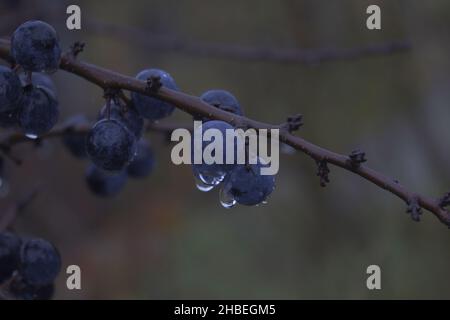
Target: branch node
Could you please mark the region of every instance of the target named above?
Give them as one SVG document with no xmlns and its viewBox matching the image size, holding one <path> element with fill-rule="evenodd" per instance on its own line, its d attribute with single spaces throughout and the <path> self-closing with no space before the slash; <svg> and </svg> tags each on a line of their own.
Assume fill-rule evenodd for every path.
<svg viewBox="0 0 450 320">
<path fill-rule="evenodd" d="M 287 121 L 281 126 L 285 129 L 290 133 L 291 133 L 298 130 L 303 124 L 303 115 L 301 114 L 295 114 L 297 115 L 288 116 Z"/>
<path fill-rule="evenodd" d="M 316 161 L 318 168 L 317 174 L 316 174 L 320 179 L 320 186 L 322 187 L 326 187 L 327 183 L 330 183 L 329 176 L 330 171 L 326 160 L 322 159 L 323 160 L 318 160 Z"/>
<path fill-rule="evenodd" d="M 70 53 L 72 57 L 76 59 L 79 54 L 84 51 L 85 45 L 85 43 L 84 42 L 76 41 L 70 47 Z"/>
<path fill-rule="evenodd" d="M 406 212 L 411 215 L 412 220 L 418 222 L 420 221 L 420 217 L 422 214 L 422 208 L 420 205 L 417 197 L 413 197 L 406 203 L 408 204 Z"/>
<path fill-rule="evenodd" d="M 444 209 L 445 208 L 448 206 L 450 206 L 450 192 L 446 193 L 443 197 L 439 199 L 439 203 L 438 203 L 440 208 Z"/>
<path fill-rule="evenodd" d="M 357 168 L 363 163 L 367 161 L 367 160 L 365 157 L 365 152 L 362 151 L 357 149 L 352 151 L 349 156 L 349 162 L 352 167 L 356 169 Z"/>
<path fill-rule="evenodd" d="M 148 91 L 150 93 L 157 93 L 162 86 L 161 77 L 157 75 L 151 75 L 146 81 L 146 91 Z"/>
</svg>

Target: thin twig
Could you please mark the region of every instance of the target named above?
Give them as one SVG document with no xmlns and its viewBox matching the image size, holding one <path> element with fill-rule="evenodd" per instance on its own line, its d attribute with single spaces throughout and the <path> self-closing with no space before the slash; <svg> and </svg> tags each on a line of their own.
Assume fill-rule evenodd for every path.
<svg viewBox="0 0 450 320">
<path fill-rule="evenodd" d="M 348 156 L 331 151 L 316 145 L 290 133 L 284 125 L 275 125 L 264 123 L 245 117 L 229 113 L 206 103 L 197 97 L 162 87 L 155 93 L 149 93 L 147 89 L 147 83 L 98 66 L 66 57 L 62 59 L 60 68 L 66 71 L 79 76 L 103 88 L 111 88 L 127 90 L 158 98 L 174 104 L 180 109 L 192 115 L 202 115 L 210 118 L 227 122 L 237 127 L 247 127 L 257 129 L 280 129 L 280 140 L 298 150 L 303 152 L 318 162 L 334 165 L 354 173 L 373 183 L 383 189 L 397 196 L 408 204 L 412 203 L 431 212 L 445 225 L 450 226 L 450 214 L 446 209 L 441 207 L 438 199 L 420 195 L 410 191 L 397 181 L 378 172 L 363 164 L 355 167 Z M 0 40 L 0 57 L 8 60 L 10 56 L 10 41 Z M 413 213 L 418 213 L 416 208 Z"/>
</svg>

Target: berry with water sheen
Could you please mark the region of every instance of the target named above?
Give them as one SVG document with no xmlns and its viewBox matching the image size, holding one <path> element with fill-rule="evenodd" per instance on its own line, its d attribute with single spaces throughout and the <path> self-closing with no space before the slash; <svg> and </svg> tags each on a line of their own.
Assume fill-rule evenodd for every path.
<svg viewBox="0 0 450 320">
<path fill-rule="evenodd" d="M 153 121 L 162 119 L 172 114 L 175 108 L 173 104 L 166 102 L 156 98 L 143 95 L 138 93 L 132 92 L 131 97 L 134 105 L 141 116 L 145 118 Z M 165 87 L 174 90 L 178 91 L 179 90 L 173 78 L 166 72 L 162 70 L 158 69 L 147 69 L 139 73 L 136 78 L 140 80 L 145 81 L 153 76 L 157 76 L 160 77 L 161 84 Z"/>
<path fill-rule="evenodd" d="M 57 34 L 54 28 L 45 22 L 39 21 L 28 21 L 17 28 L 13 34 L 11 40 L 11 54 L 16 63 L 20 65 L 25 71 L 34 72 L 53 72 L 58 69 L 61 57 L 61 51 Z"/>
</svg>

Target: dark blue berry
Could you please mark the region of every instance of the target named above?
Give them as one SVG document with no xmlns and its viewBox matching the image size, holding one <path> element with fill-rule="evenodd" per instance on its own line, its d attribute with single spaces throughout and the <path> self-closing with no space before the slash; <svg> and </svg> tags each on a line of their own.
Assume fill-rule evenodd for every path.
<svg viewBox="0 0 450 320">
<path fill-rule="evenodd" d="M 0 113 L 10 112 L 20 107 L 21 99 L 22 101 L 23 91 L 19 77 L 10 69 L 4 66 L 0 66 Z"/>
<path fill-rule="evenodd" d="M 53 81 L 48 75 L 41 73 L 33 72 L 31 77 L 31 81 L 34 86 L 44 87 L 50 90 L 56 97 L 56 91 L 57 93 L 56 87 Z M 27 78 L 27 74 L 26 73 L 22 73 L 20 77 L 23 86 L 29 85 Z"/>
<path fill-rule="evenodd" d="M 31 136 L 38 136 L 49 132 L 57 122 L 59 115 L 59 106 L 54 93 L 45 87 L 35 86 L 26 87 L 24 101 L 19 118 L 22 131 Z"/>
<path fill-rule="evenodd" d="M 63 143 L 72 155 L 77 158 L 84 158 L 87 156 L 86 149 L 86 141 L 87 133 L 74 130 L 70 128 L 83 125 L 87 125 L 88 121 L 85 116 L 79 115 L 71 118 L 65 123 L 69 128 L 65 133 L 62 138 Z"/>
<path fill-rule="evenodd" d="M 110 197 L 118 194 L 122 190 L 126 183 L 127 179 L 127 175 L 125 171 L 117 173 L 106 172 L 98 168 L 94 165 L 90 165 L 86 172 L 86 181 L 89 188 L 95 195 L 103 197 Z"/>
<path fill-rule="evenodd" d="M 16 277 L 11 283 L 9 287 L 10 292 L 14 295 L 15 298 L 23 300 L 49 300 L 53 297 L 54 293 L 54 285 L 52 284 L 41 286 L 34 286 L 27 283 L 23 281 L 22 277 Z"/>
<path fill-rule="evenodd" d="M 132 161 L 136 152 L 136 138 L 121 122 L 113 119 L 109 120 L 105 119 L 97 122 L 89 132 L 86 141 L 86 149 L 89 156 L 93 163 L 102 169 L 112 171 L 120 171 Z"/>
<path fill-rule="evenodd" d="M 170 116 L 176 107 L 172 104 L 159 99 L 132 92 L 131 96 L 134 104 L 140 115 L 145 118 L 152 120 L 158 120 Z M 139 73 L 136 77 L 137 79 L 145 81 L 153 76 L 158 76 L 163 86 L 173 90 L 179 90 L 173 78 L 166 72 L 162 70 L 156 69 L 148 69 Z"/>
<path fill-rule="evenodd" d="M 224 90 L 217 89 L 215 90 L 210 90 L 202 94 L 200 98 L 201 100 L 222 110 L 233 113 L 239 115 L 243 115 L 243 111 L 237 99 L 229 92 Z M 194 120 L 209 121 L 210 119 L 206 117 L 200 116 L 194 116 Z"/>
<path fill-rule="evenodd" d="M 260 169 L 263 165 L 259 163 L 257 164 L 237 165 L 230 174 L 228 174 L 223 187 L 237 203 L 250 206 L 257 205 L 266 201 L 267 197 L 271 194 L 275 187 L 275 176 L 271 175 L 261 175 Z"/>
<path fill-rule="evenodd" d="M 3 232 L 5 233 L 0 233 L 0 284 L 9 279 L 12 275 L 14 271 L 18 269 L 20 250 L 21 242 L 20 238 L 14 234 L 7 232 Z"/>
<path fill-rule="evenodd" d="M 119 121 L 123 123 L 136 137 L 136 139 L 140 139 L 143 133 L 144 127 L 144 120 L 139 114 L 134 107 L 126 108 L 126 109 L 119 105 L 111 101 L 110 106 L 110 114 L 109 112 L 110 119 L 114 119 Z M 104 119 L 108 119 L 108 115 L 107 104 L 101 109 L 98 120 Z"/>
<path fill-rule="evenodd" d="M 152 150 L 149 142 L 145 139 L 141 139 L 138 143 L 137 148 L 137 152 L 136 156 L 127 168 L 128 176 L 135 178 L 140 178 L 147 177 L 151 172 L 154 167 L 155 162 L 153 150 Z"/>
<path fill-rule="evenodd" d="M 23 242 L 20 254 L 20 262 L 19 273 L 24 282 L 32 286 L 44 286 L 52 284 L 59 273 L 61 268 L 61 258 L 55 247 L 47 241 L 42 239 L 31 239 Z"/>
<path fill-rule="evenodd" d="M 25 71 L 42 72 L 54 72 L 59 66 L 61 55 L 61 51 L 57 34 L 54 28 L 45 22 L 39 21 L 28 21 L 17 28 L 14 33 L 11 40 L 11 50 L 12 56 L 16 63 L 20 65 Z"/>
<path fill-rule="evenodd" d="M 195 161 L 194 152 L 203 155 L 204 149 L 216 139 L 209 141 L 202 141 L 201 148 L 197 150 L 196 145 L 193 140 L 191 151 L 192 153 L 191 158 L 193 167 L 196 172 L 200 173 L 206 177 L 217 178 L 223 178 L 224 175 L 232 170 L 235 166 L 236 161 L 237 157 L 236 150 L 236 140 L 234 140 L 234 163 L 230 164 L 226 164 L 226 129 L 234 130 L 233 126 L 223 121 L 214 120 L 203 123 L 202 127 L 202 136 L 208 129 L 215 129 L 219 130 L 222 135 L 222 149 L 223 151 L 221 161 L 223 163 L 215 163 L 209 164 L 205 163 L 205 158 L 204 160 L 202 156 L 202 164 L 195 164 L 194 161 Z M 197 133 L 200 131 L 200 127 L 195 129 Z"/>
</svg>

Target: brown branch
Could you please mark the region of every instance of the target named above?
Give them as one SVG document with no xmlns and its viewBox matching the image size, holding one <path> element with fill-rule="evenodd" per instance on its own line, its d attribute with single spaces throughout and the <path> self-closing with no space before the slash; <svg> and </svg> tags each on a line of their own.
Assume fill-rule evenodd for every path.
<svg viewBox="0 0 450 320">
<path fill-rule="evenodd" d="M 133 41 L 152 50 L 168 52 L 182 53 L 196 57 L 219 58 L 248 61 L 264 61 L 282 63 L 298 63 L 308 65 L 317 65 L 326 62 L 346 60 L 353 60 L 373 56 L 380 56 L 403 52 L 410 50 L 412 46 L 409 41 L 394 41 L 386 43 L 372 44 L 350 48 L 331 48 L 309 49 L 287 48 L 256 47 L 230 44 L 193 42 L 183 40 L 175 36 L 154 33 L 134 27 L 126 26 L 122 26 L 91 20 L 85 20 L 90 31 L 94 33 L 115 37 L 119 37 L 127 41 Z"/>
<path fill-rule="evenodd" d="M 73 59 L 69 55 L 62 58 L 60 68 L 83 78 L 103 88 L 122 89 L 132 91 L 151 96 L 173 103 L 180 109 L 192 115 L 201 115 L 227 122 L 237 127 L 246 127 L 258 129 L 280 129 L 280 140 L 298 150 L 303 152 L 318 162 L 324 164 L 331 164 L 354 173 L 373 183 L 381 188 L 394 194 L 407 203 L 410 211 L 412 204 L 430 211 L 445 225 L 450 226 L 450 214 L 445 208 L 441 207 L 439 199 L 432 198 L 412 192 L 407 189 L 396 180 L 388 177 L 363 164 L 355 166 L 349 156 L 336 153 L 311 143 L 300 137 L 291 134 L 285 125 L 277 125 L 267 124 L 244 117 L 229 113 L 206 103 L 197 97 L 163 87 L 153 93 L 148 92 L 146 82 L 84 62 Z M 9 59 L 10 45 L 8 41 L 0 40 L 0 58 Z M 415 207 L 414 213 L 419 212 Z"/>
</svg>

